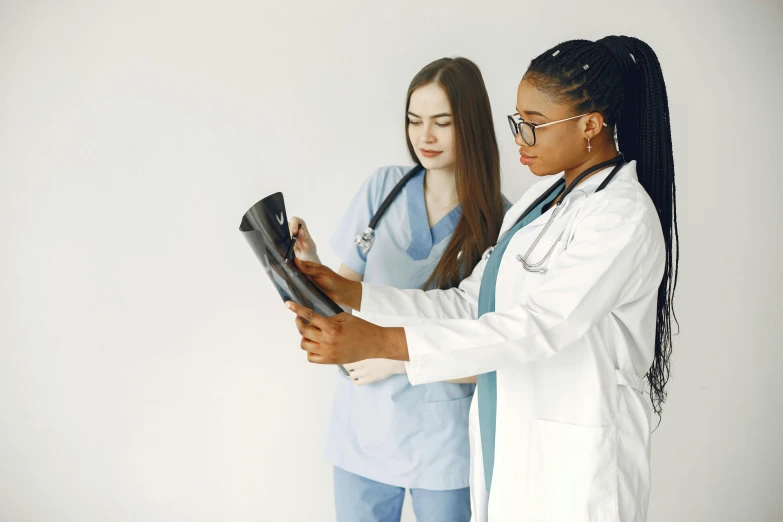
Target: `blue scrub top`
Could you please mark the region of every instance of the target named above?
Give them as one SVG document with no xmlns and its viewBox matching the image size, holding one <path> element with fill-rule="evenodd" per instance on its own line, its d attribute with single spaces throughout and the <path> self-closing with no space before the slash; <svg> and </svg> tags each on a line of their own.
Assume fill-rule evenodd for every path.
<svg viewBox="0 0 783 522">
<path fill-rule="evenodd" d="M 465 488 L 469 483 L 468 413 L 475 385 L 442 383 L 411 386 L 406 375 L 396 375 L 378 382 L 358 387 L 348 379 L 338 376 L 327 444 L 327 457 L 337 467 L 375 481 L 400 487 L 445 490 Z M 424 193 L 425 170 L 421 168 L 398 195 L 378 224 L 372 248 L 365 257 L 354 243 L 355 236 L 363 232 L 385 198 L 411 167 L 392 166 L 378 169 L 364 182 L 339 223 L 330 243 L 333 249 L 347 267 L 363 275 L 365 282 L 405 289 L 422 288 L 434 269 L 449 242 L 461 214 L 459 205 L 431 228 L 428 223 Z"/>
</svg>

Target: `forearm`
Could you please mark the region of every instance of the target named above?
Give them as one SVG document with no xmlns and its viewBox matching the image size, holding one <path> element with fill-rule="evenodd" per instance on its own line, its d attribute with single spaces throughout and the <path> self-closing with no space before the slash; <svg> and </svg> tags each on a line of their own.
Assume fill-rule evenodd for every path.
<svg viewBox="0 0 783 522">
<path fill-rule="evenodd" d="M 336 303 L 352 310 L 361 311 L 359 308 L 362 302 L 362 281 L 365 276 L 349 268 L 343 263 L 337 271 L 337 273 L 345 278 L 342 287 L 335 299 Z"/>
<path fill-rule="evenodd" d="M 446 290 L 434 290 L 426 291 L 415 289 L 400 289 L 363 283 L 360 294 L 356 297 L 360 300 L 361 311 L 369 317 L 389 317 L 414 318 L 419 322 L 423 320 L 466 319 L 475 319 L 477 315 L 477 300 L 461 288 L 453 288 Z"/>
<path fill-rule="evenodd" d="M 333 297 L 336 303 L 344 307 L 361 312 L 362 284 L 360 281 L 354 281 L 347 279 L 345 279 L 339 291 Z"/>
<path fill-rule="evenodd" d="M 386 327 L 382 329 L 384 342 L 376 344 L 375 351 L 372 358 L 378 358 L 389 359 L 399 361 L 407 361 L 409 360 L 405 330 L 401 327 Z"/>
<path fill-rule="evenodd" d="M 404 328 L 398 327 L 393 327 L 389 328 L 385 328 L 385 335 L 388 345 L 379 352 L 383 354 L 381 358 L 399 361 L 399 365 L 394 365 L 393 370 L 393 374 L 406 374 L 407 370 L 403 361 L 409 360 L 407 345 Z M 445 382 L 456 384 L 474 384 L 478 381 L 476 375 L 468 377 L 444 381 Z"/>
</svg>

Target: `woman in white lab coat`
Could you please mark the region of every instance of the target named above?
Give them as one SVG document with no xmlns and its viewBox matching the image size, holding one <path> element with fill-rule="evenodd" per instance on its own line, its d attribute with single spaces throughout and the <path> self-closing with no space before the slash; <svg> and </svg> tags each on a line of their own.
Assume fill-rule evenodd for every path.
<svg viewBox="0 0 783 522">
<path fill-rule="evenodd" d="M 674 172 L 667 96 L 660 66 L 653 50 L 639 39 L 620 37 L 563 42 L 532 61 L 518 88 L 516 110 L 509 118 L 522 163 L 541 178 L 506 214 L 498 243 L 456 289 L 426 291 L 394 289 L 347 281 L 319 264 L 297 263 L 336 302 L 359 309 L 365 320 L 344 313 L 327 319 L 290 302 L 308 359 L 316 363 L 345 363 L 368 358 L 404 359 L 412 385 L 479 374 L 479 382 L 470 417 L 472 507 L 475 521 L 645 521 L 649 499 L 651 410 L 643 385 L 648 384 L 653 411 L 659 414 L 668 378 L 671 341 L 672 297 L 676 283 L 677 243 Z"/>
</svg>

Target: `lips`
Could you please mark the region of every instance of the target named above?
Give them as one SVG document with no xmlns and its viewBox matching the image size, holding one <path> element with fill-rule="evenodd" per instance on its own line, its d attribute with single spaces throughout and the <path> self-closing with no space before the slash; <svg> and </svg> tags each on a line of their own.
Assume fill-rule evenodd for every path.
<svg viewBox="0 0 783 522">
<path fill-rule="evenodd" d="M 442 154 L 442 151 L 438 151 L 423 149 L 419 149 L 421 154 L 426 157 L 428 158 L 432 158 Z"/>
<path fill-rule="evenodd" d="M 530 165 L 536 158 L 537 157 L 531 156 L 530 156 L 520 151 L 520 162 L 524 165 Z"/>
</svg>

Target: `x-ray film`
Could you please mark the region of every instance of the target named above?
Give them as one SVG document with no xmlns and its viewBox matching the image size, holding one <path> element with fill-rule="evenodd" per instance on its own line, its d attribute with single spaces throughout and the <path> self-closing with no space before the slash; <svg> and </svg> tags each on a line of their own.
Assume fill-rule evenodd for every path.
<svg viewBox="0 0 783 522">
<path fill-rule="evenodd" d="M 311 309 L 325 317 L 331 316 L 343 312 L 342 308 L 329 298 L 306 276 L 299 271 L 293 260 L 286 262 L 286 254 L 292 240 L 290 235 L 283 194 L 278 192 L 259 201 L 244 214 L 239 228 L 266 272 L 283 301 L 291 301 Z M 342 365 L 338 365 L 341 372 L 347 377 L 348 373 Z"/>
</svg>

